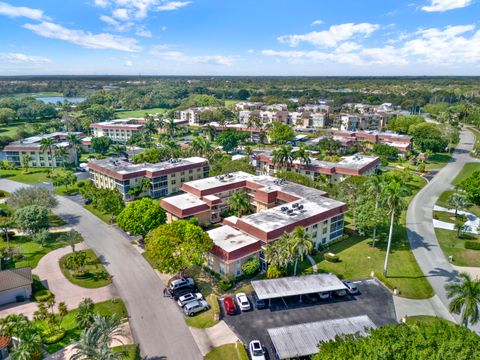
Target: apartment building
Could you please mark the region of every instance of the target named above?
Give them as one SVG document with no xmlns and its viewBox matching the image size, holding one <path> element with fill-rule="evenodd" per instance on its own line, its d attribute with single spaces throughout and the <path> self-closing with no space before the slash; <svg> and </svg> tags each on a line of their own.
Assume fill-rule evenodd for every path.
<svg viewBox="0 0 480 360">
<path fill-rule="evenodd" d="M 228 200 L 235 191 L 246 191 L 249 197 L 252 214 L 240 217 L 232 216 L 223 219 L 222 226 L 207 232 L 213 240 L 214 245 L 207 258 L 207 265 L 213 270 L 222 274 L 237 276 L 241 274 L 241 265 L 247 260 L 253 257 L 259 257 L 263 268 L 266 267 L 263 250 L 267 244 L 276 240 L 285 232 L 290 233 L 299 225 L 309 233 L 316 248 L 343 236 L 343 218 L 347 208 L 346 204 L 329 198 L 325 192 L 265 175 L 253 175 L 243 172 L 234 173 L 188 182 L 182 185 L 183 194 L 162 199 L 161 206 L 166 210 L 168 222 L 196 217 L 202 225 L 221 222 L 221 215 L 230 208 Z"/>
<path fill-rule="evenodd" d="M 89 169 L 91 182 L 99 188 L 116 189 L 120 192 L 125 200 L 130 200 L 129 190 L 142 187 L 142 192 L 139 196 L 149 196 L 157 198 L 175 193 L 179 191 L 183 183 L 208 177 L 209 169 L 208 161 L 200 157 L 189 157 L 191 158 L 173 159 L 167 161 L 154 164 L 146 163 L 138 164 L 134 164 L 124 160 L 113 158 L 98 160 L 91 160 L 86 167 Z M 145 179 L 149 186 L 145 186 Z"/>
<path fill-rule="evenodd" d="M 126 119 L 118 119 L 112 120 L 96 123 L 90 125 L 90 130 L 93 137 L 107 137 L 114 141 L 118 142 L 125 143 L 130 139 L 133 134 L 141 132 L 143 128 L 145 123 L 145 119 L 139 118 L 130 118 Z"/>
<path fill-rule="evenodd" d="M 57 132 L 53 133 L 34 136 L 13 142 L 4 147 L 4 153 L 7 161 L 12 164 L 19 166 L 23 166 L 26 157 L 30 167 L 51 167 L 53 161 L 53 166 L 62 166 L 63 162 L 70 163 L 74 163 L 75 159 L 75 152 L 66 139 L 69 134 L 74 134 L 79 138 L 83 138 L 83 134 L 79 132 L 72 133 L 62 132 Z M 47 150 L 42 150 L 41 145 L 41 141 L 44 139 L 52 139 L 54 143 L 53 155 Z M 55 155 L 55 148 L 64 148 L 67 150 L 65 156 Z"/>
<path fill-rule="evenodd" d="M 178 111 L 178 115 L 181 121 L 184 122 L 188 122 L 189 125 L 198 125 L 202 122 L 200 118 L 201 113 L 207 110 L 215 110 L 218 108 L 211 106 L 206 106 L 204 107 L 194 107 L 184 110 Z"/>
<path fill-rule="evenodd" d="M 314 180 L 318 180 L 322 176 L 326 176 L 330 183 L 339 183 L 351 176 L 367 176 L 376 172 L 380 164 L 380 159 L 375 156 L 369 156 L 358 154 L 351 156 L 344 156 L 341 161 L 337 162 L 322 161 L 311 157 L 309 165 L 297 160 L 285 168 L 278 164 L 274 164 L 273 159 L 273 155 L 271 151 L 255 151 L 251 161 L 256 170 L 256 174 L 273 175 L 282 170 L 292 171 L 308 177 Z"/>
<path fill-rule="evenodd" d="M 235 110 L 239 111 L 244 110 L 255 110 L 260 109 L 263 105 L 263 103 L 261 102 L 250 102 L 246 101 L 244 102 L 240 102 L 235 104 Z"/>
<path fill-rule="evenodd" d="M 411 136 L 390 132 L 366 131 L 359 131 L 355 132 L 351 131 L 336 131 L 332 133 L 334 139 L 340 141 L 345 146 L 352 146 L 359 142 L 368 142 L 372 144 L 382 144 L 391 146 L 397 149 L 401 156 L 406 156 L 407 152 L 411 150 L 412 146 L 412 138 Z"/>
</svg>

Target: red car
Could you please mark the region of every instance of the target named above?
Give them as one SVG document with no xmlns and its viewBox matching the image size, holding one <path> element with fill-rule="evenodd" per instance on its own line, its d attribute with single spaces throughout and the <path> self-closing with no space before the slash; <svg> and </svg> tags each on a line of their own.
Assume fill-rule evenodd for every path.
<svg viewBox="0 0 480 360">
<path fill-rule="evenodd" d="M 232 298 L 230 297 L 225 297 L 223 300 L 225 310 L 228 315 L 235 315 L 236 313 L 236 307 Z"/>
</svg>

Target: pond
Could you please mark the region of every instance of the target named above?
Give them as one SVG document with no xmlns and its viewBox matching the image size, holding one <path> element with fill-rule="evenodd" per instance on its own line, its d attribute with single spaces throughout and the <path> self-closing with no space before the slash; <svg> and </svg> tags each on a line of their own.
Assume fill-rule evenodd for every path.
<svg viewBox="0 0 480 360">
<path fill-rule="evenodd" d="M 69 97 L 57 96 L 53 96 L 51 97 L 37 97 L 36 99 L 48 104 L 55 104 L 58 102 L 62 102 L 67 101 L 71 103 L 78 103 L 82 102 L 86 99 L 82 97 Z"/>
</svg>

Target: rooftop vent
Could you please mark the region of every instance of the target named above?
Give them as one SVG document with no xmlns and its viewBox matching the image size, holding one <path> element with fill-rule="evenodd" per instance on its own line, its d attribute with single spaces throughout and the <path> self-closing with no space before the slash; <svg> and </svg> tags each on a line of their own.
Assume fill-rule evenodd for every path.
<svg viewBox="0 0 480 360">
<path fill-rule="evenodd" d="M 299 204 L 298 203 L 294 203 L 293 205 L 292 203 L 292 208 L 298 208 L 299 206 Z"/>
<path fill-rule="evenodd" d="M 283 206 L 282 208 L 281 206 L 281 211 L 284 212 L 286 212 L 288 209 L 288 207 Z"/>
<path fill-rule="evenodd" d="M 301 210 L 305 207 L 303 205 L 299 204 L 298 206 L 298 210 Z"/>
<path fill-rule="evenodd" d="M 291 215 L 292 214 L 294 210 L 292 209 L 288 209 L 287 212 L 287 214 Z"/>
</svg>

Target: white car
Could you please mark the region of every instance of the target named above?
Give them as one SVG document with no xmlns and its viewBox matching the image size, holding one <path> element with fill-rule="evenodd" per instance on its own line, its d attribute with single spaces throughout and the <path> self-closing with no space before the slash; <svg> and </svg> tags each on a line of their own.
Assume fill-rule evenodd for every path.
<svg viewBox="0 0 480 360">
<path fill-rule="evenodd" d="M 318 294 L 320 298 L 320 299 L 325 300 L 330 298 L 331 297 L 330 292 L 319 292 Z"/>
<path fill-rule="evenodd" d="M 203 299 L 203 295 L 200 293 L 189 293 L 187 294 L 179 297 L 177 304 L 181 307 L 182 307 L 191 302 L 197 300 L 201 300 Z"/>
<path fill-rule="evenodd" d="M 241 311 L 247 311 L 251 309 L 251 306 L 249 301 L 245 293 L 237 293 L 236 296 L 236 300 L 239 307 Z"/>
<path fill-rule="evenodd" d="M 249 346 L 249 350 L 250 356 L 252 360 L 265 360 L 265 353 L 263 349 L 263 347 L 260 341 L 258 340 L 254 340 L 250 342 Z"/>
</svg>

